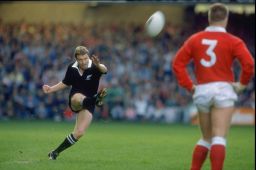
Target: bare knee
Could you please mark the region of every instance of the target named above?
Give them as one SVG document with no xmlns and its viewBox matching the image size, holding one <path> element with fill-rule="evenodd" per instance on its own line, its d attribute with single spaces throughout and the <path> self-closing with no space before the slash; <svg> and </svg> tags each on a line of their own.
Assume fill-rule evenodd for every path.
<svg viewBox="0 0 256 170">
<path fill-rule="evenodd" d="M 75 93 L 72 97 L 71 99 L 71 103 L 75 103 L 73 104 L 79 103 L 80 104 L 83 100 L 85 97 L 83 94 L 79 93 Z"/>
<path fill-rule="evenodd" d="M 81 109 L 82 104 L 81 106 L 81 104 L 85 97 L 85 96 L 80 93 L 77 93 L 73 95 L 71 99 L 71 105 L 73 109 L 78 110 L 76 109 Z"/>
</svg>

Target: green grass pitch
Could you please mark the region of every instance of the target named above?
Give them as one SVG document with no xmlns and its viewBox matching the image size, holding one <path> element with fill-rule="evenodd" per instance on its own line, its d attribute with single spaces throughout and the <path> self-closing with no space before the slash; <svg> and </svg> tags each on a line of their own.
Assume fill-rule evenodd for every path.
<svg viewBox="0 0 256 170">
<path fill-rule="evenodd" d="M 72 147 L 66 150 L 60 155 L 56 161 L 48 160 L 47 153 L 58 145 L 73 129 L 74 122 L 61 122 L 61 123 L 46 121 L 0 121 L 0 170 L 96 170 L 189 170 L 191 155 L 194 145 L 200 137 L 198 126 L 144 123 L 104 122 L 93 122 L 83 138 Z M 253 170 L 255 165 L 254 159 L 255 155 L 255 139 L 254 126 L 247 127 L 233 126 L 228 137 L 228 144 L 227 153 L 224 170 Z M 209 158 L 204 166 L 203 170 L 210 170 L 209 165 Z"/>
</svg>

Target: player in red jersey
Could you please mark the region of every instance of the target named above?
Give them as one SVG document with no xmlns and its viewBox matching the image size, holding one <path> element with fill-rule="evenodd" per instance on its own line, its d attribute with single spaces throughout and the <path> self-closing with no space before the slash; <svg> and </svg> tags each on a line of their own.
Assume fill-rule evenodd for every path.
<svg viewBox="0 0 256 170">
<path fill-rule="evenodd" d="M 209 25 L 206 29 L 191 36 L 182 46 L 177 53 L 172 64 L 173 70 L 180 85 L 185 88 L 193 94 L 193 99 L 198 109 L 199 115 L 199 121 L 202 137 L 195 146 L 192 159 L 191 170 L 200 170 L 207 156 L 209 149 L 210 151 L 211 170 L 222 170 L 225 158 L 226 138 L 229 129 L 233 111 L 234 111 L 234 104 L 237 99 L 237 93 L 243 90 L 249 82 L 253 75 L 254 69 L 254 61 L 244 42 L 237 37 L 226 32 L 226 28 L 228 20 L 229 11 L 225 5 L 220 3 L 215 3 L 209 8 L 208 17 Z M 234 81 L 234 76 L 232 68 L 232 64 L 236 58 L 240 62 L 242 69 L 239 83 Z M 194 62 L 194 68 L 197 84 L 196 86 L 190 78 L 186 70 L 186 66 L 192 61 Z"/>
</svg>

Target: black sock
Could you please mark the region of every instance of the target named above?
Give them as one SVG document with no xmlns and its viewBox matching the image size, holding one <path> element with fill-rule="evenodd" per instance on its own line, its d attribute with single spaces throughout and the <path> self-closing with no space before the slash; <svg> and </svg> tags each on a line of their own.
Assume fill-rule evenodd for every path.
<svg viewBox="0 0 256 170">
<path fill-rule="evenodd" d="M 83 108 L 87 108 L 94 104 L 95 102 L 95 97 L 88 97 L 84 98 L 82 105 L 83 103 Z"/>
<path fill-rule="evenodd" d="M 71 146 L 77 142 L 77 139 L 75 139 L 72 133 L 68 135 L 63 142 L 59 145 L 57 149 L 53 150 L 58 153 L 59 153 Z"/>
</svg>

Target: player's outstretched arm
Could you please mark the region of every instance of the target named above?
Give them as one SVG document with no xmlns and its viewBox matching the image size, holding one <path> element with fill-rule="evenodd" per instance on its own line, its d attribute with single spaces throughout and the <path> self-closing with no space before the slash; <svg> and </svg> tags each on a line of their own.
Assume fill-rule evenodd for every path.
<svg viewBox="0 0 256 170">
<path fill-rule="evenodd" d="M 58 83 L 58 84 L 51 86 L 47 85 L 43 85 L 42 90 L 43 88 L 44 93 L 48 94 L 49 93 L 55 92 L 63 89 L 67 87 L 68 87 L 68 86 L 61 82 Z"/>
<path fill-rule="evenodd" d="M 92 61 L 96 66 L 99 70 L 100 72 L 104 74 L 105 73 L 107 73 L 107 69 L 105 65 L 101 64 L 100 65 L 100 61 L 98 57 L 99 56 L 93 55 L 91 59 L 92 59 Z"/>
</svg>

